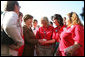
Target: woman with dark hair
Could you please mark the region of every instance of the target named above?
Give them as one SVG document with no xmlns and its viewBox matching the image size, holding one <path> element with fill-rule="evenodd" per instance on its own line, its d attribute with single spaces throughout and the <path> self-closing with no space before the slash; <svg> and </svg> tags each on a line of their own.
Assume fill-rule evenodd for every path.
<svg viewBox="0 0 85 57">
<path fill-rule="evenodd" d="M 55 14 L 52 19 L 53 21 L 56 26 L 56 28 L 54 28 L 53 34 L 52 38 L 56 40 L 54 42 L 56 43 L 54 53 L 55 56 L 57 54 L 55 54 L 57 49 L 59 45 L 60 38 L 60 34 L 63 30 L 64 26 L 63 25 L 63 19 L 61 15 L 59 14 Z"/>
<path fill-rule="evenodd" d="M 50 21 L 50 25 L 53 26 L 53 22 Z"/>
<path fill-rule="evenodd" d="M 38 22 L 35 18 L 33 21 L 33 24 L 32 29 L 35 35 L 36 35 L 37 30 L 39 29 Z"/>
<path fill-rule="evenodd" d="M 22 45 L 18 50 L 18 56 L 22 56 L 23 51 L 24 47 L 24 45 Z M 23 13 L 21 12 L 19 12 L 19 17 L 18 22 L 21 23 L 22 23 L 22 21 Z M 22 30 L 20 32 L 23 40 L 24 40 L 23 29 L 24 28 L 19 28 L 19 30 Z M 22 24 L 19 26 L 22 27 Z"/>
<path fill-rule="evenodd" d="M 9 45 L 4 45 L 6 44 L 2 45 L 1 46 L 1 55 L 4 56 L 17 56 L 18 55 L 18 51 L 16 49 L 20 48 L 24 43 L 23 38 L 22 40 L 21 32 L 20 34 L 21 29 L 18 28 L 22 28 L 20 26 L 21 23 L 18 22 L 19 9 L 20 9 L 19 5 L 17 1 L 7 1 L 6 8 L 5 7 L 5 12 L 3 13 L 1 19 L 2 17 L 2 24 L 1 25 L 6 34 L 10 37 L 15 41 L 16 45 L 15 44 Z"/>
<path fill-rule="evenodd" d="M 19 15 L 19 9 L 20 9 L 19 3 L 17 1 L 7 1 L 6 8 L 5 8 L 5 11 L 15 11 Z M 15 8 L 17 8 L 15 9 Z M 17 10 L 16 10 L 17 9 Z"/>
</svg>

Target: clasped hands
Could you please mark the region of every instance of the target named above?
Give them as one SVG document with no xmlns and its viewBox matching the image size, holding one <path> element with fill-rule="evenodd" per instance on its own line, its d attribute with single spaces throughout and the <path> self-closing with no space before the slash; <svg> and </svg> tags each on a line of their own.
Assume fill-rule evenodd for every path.
<svg viewBox="0 0 85 57">
<path fill-rule="evenodd" d="M 38 40 L 40 45 L 45 45 L 47 41 L 45 40 L 47 39 L 40 39 Z"/>
</svg>

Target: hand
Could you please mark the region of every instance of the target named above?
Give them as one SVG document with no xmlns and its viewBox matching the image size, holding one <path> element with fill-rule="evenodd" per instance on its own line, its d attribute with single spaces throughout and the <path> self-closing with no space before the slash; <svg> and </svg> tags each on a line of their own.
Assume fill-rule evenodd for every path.
<svg viewBox="0 0 85 57">
<path fill-rule="evenodd" d="M 64 51 L 67 57 L 68 56 L 72 56 L 73 52 L 71 49 L 67 48 L 65 49 L 64 50 Z"/>
<path fill-rule="evenodd" d="M 9 46 L 11 49 L 19 49 L 19 46 L 17 46 L 13 44 Z"/>
<path fill-rule="evenodd" d="M 42 40 L 44 39 L 40 39 L 38 40 L 40 44 L 41 45 L 45 45 L 46 43 L 47 42 Z"/>
</svg>

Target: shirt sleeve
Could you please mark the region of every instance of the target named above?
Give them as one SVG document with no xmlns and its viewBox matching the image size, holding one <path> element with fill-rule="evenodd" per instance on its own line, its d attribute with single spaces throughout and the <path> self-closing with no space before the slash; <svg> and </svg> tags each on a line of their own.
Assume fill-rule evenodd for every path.
<svg viewBox="0 0 85 57">
<path fill-rule="evenodd" d="M 18 29 L 17 25 L 18 15 L 17 17 L 16 13 L 9 13 L 10 16 L 8 17 L 7 18 L 8 14 L 7 14 L 5 18 L 7 21 L 3 24 L 5 24 L 4 27 L 6 32 L 11 38 L 15 40 L 15 43 L 16 41 L 19 46 L 20 46 L 24 45 L 24 41 Z"/>
<path fill-rule="evenodd" d="M 32 44 L 32 45 L 36 45 L 38 42 L 38 41 L 32 32 L 33 31 L 26 30 L 29 28 L 24 27 L 23 29 L 25 30 L 23 31 L 25 43 Z M 30 33 L 31 33 L 31 34 L 30 35 Z"/>
<path fill-rule="evenodd" d="M 72 39 L 76 40 L 74 41 L 80 44 L 81 46 L 83 44 L 84 40 L 83 34 L 85 33 L 82 32 L 82 28 L 81 30 L 80 26 L 76 26 L 75 29 L 74 33 L 75 31 L 75 37 Z"/>
<path fill-rule="evenodd" d="M 59 42 L 59 33 L 54 31 L 56 30 L 54 28 L 52 38 L 53 39 L 57 40 L 55 41 L 58 42 Z"/>
<path fill-rule="evenodd" d="M 52 39 L 55 39 L 55 32 L 53 32 Z"/>
</svg>

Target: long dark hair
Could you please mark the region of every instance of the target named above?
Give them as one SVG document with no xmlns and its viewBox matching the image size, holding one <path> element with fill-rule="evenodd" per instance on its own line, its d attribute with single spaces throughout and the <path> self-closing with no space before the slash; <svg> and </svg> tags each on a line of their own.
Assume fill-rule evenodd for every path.
<svg viewBox="0 0 85 57">
<path fill-rule="evenodd" d="M 5 11 L 14 11 L 15 5 L 19 6 L 19 3 L 16 1 L 7 1 L 7 2 L 6 6 Z"/>
<path fill-rule="evenodd" d="M 60 26 L 63 26 L 63 19 L 61 15 L 59 14 L 54 14 L 54 16 L 52 16 L 52 20 L 55 19 L 57 20 Z"/>
</svg>

